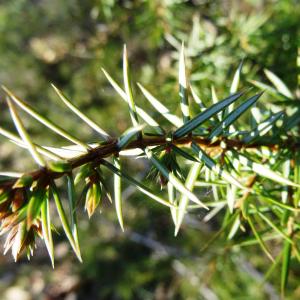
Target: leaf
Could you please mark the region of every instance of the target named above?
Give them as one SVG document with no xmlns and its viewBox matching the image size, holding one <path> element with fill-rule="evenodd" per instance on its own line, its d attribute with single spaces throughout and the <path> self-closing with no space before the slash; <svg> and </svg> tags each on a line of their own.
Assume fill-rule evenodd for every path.
<svg viewBox="0 0 300 300">
<path fill-rule="evenodd" d="M 92 174 L 93 170 L 90 163 L 89 163 L 82 165 L 79 170 L 79 171 L 76 175 L 74 180 L 74 184 L 77 185 L 80 181 L 85 180 L 88 176 Z"/>
<path fill-rule="evenodd" d="M 6 233 L 6 232 L 10 230 L 19 223 L 23 221 L 24 221 L 26 227 L 26 221 L 28 205 L 26 202 L 26 204 L 6 218 L 2 219 L 0 235 L 2 235 Z"/>
<path fill-rule="evenodd" d="M 136 180 L 123 171 L 120 170 L 116 168 L 116 167 L 105 160 L 102 160 L 101 163 L 102 164 L 110 170 L 110 171 L 131 183 L 131 184 L 135 185 L 137 189 L 143 193 L 159 203 L 169 207 L 174 207 L 174 205 L 154 194 L 149 188 L 145 186 L 141 183 Z"/>
<path fill-rule="evenodd" d="M 206 107 L 203 103 L 203 102 L 197 94 L 193 87 L 191 86 L 193 85 L 190 85 L 190 89 L 192 94 L 192 96 L 195 102 L 199 105 L 201 109 L 206 109 Z"/>
<path fill-rule="evenodd" d="M 213 207 L 214 208 L 218 207 L 222 207 L 222 208 L 226 206 L 227 202 L 227 201 L 222 200 L 218 202 L 216 202 L 213 198 L 212 201 L 208 201 L 204 203 L 209 207 Z M 199 205 L 194 204 L 190 204 L 188 207 L 188 209 L 198 209 L 199 207 Z M 210 214 L 210 213 L 211 212 L 207 213 Z M 196 184 L 195 185 L 196 187 Z"/>
<path fill-rule="evenodd" d="M 181 127 L 174 132 L 173 137 L 177 139 L 182 137 L 191 132 L 196 128 L 209 119 L 214 115 L 222 110 L 227 107 L 243 95 L 243 93 L 237 93 L 233 95 L 232 95 L 225 99 L 215 104 L 208 108 L 203 112 L 202 112 L 192 119 L 190 120 Z"/>
<path fill-rule="evenodd" d="M 259 194 L 260 200 L 262 200 L 278 207 L 280 207 L 286 210 L 294 212 L 300 212 L 300 209 L 298 209 L 289 205 L 279 202 L 271 198 L 272 197 L 261 193 Z"/>
<path fill-rule="evenodd" d="M 287 241 L 292 244 L 293 244 L 293 242 L 285 233 L 268 218 L 261 212 L 253 206 L 251 206 L 255 208 L 255 210 L 261 219 L 263 219 L 272 229 L 278 233 Z"/>
<path fill-rule="evenodd" d="M 168 194 L 169 202 L 174 205 L 176 205 L 176 192 L 174 187 L 169 181 L 167 184 L 168 192 Z M 177 208 L 171 207 L 170 209 L 173 222 L 176 227 L 177 217 Z"/>
<path fill-rule="evenodd" d="M 125 91 L 127 97 L 127 101 L 129 105 L 130 116 L 134 127 L 138 126 L 139 124 L 137 114 L 133 97 L 132 88 L 131 88 L 128 62 L 127 51 L 126 45 L 124 45 L 123 54 L 123 75 Z"/>
<path fill-rule="evenodd" d="M 287 241 L 285 241 L 284 244 L 283 255 L 282 259 L 281 278 L 281 293 L 284 299 L 284 295 L 288 281 L 288 276 L 290 267 L 291 253 L 291 243 Z"/>
<path fill-rule="evenodd" d="M 78 253 L 80 253 L 80 250 L 78 236 L 78 226 L 77 222 L 76 203 L 75 190 L 74 181 L 72 173 L 68 173 L 67 177 L 68 197 L 70 213 L 71 221 L 71 229 L 76 248 L 77 248 Z"/>
<path fill-rule="evenodd" d="M 20 178 L 19 177 L 13 186 L 13 189 L 17 188 L 28 187 L 33 183 L 33 177 L 31 175 L 23 174 Z"/>
<path fill-rule="evenodd" d="M 234 150 L 232 150 L 227 152 L 228 154 L 232 153 L 235 160 L 244 166 L 249 168 L 252 172 L 256 173 L 263 177 L 265 177 L 279 183 L 283 185 L 288 185 L 292 186 L 299 187 L 299 185 L 293 182 L 286 178 L 285 178 L 280 174 L 271 170 L 269 167 L 263 165 L 252 161 L 245 156 L 241 154 Z"/>
<path fill-rule="evenodd" d="M 175 229 L 175 234 L 173 235 L 177 236 L 178 233 L 184 218 L 189 201 L 189 197 L 184 193 L 183 192 L 180 198 L 177 214 Z M 199 173 L 202 167 L 202 164 L 196 163 L 194 163 L 191 168 L 187 177 L 185 184 L 186 188 L 192 191 L 194 187 L 196 181 L 199 175 Z"/>
<path fill-rule="evenodd" d="M 83 143 L 68 133 L 63 129 L 57 125 L 56 125 L 51 121 L 47 118 L 38 113 L 36 110 L 16 96 L 9 90 L 6 87 L 2 86 L 3 89 L 8 95 L 17 105 L 34 118 L 44 125 L 50 129 L 63 137 L 68 140 L 80 146 L 84 149 L 87 150 L 89 147 L 84 143 Z"/>
<path fill-rule="evenodd" d="M 172 124 L 177 127 L 179 127 L 183 125 L 183 124 L 182 120 L 175 115 L 171 113 L 169 109 L 165 106 L 157 99 L 147 90 L 139 83 L 137 83 L 138 86 L 144 95 L 145 97 L 156 110 L 167 120 Z"/>
<path fill-rule="evenodd" d="M 273 274 L 275 270 L 279 264 L 281 260 L 283 253 L 283 251 L 279 251 L 281 252 L 276 256 L 275 261 L 269 268 L 265 273 L 262 281 L 261 282 L 260 286 L 264 285 L 272 274 Z"/>
<path fill-rule="evenodd" d="M 275 97 L 276 99 L 283 100 L 285 99 L 278 91 L 269 85 L 265 84 L 255 80 L 249 80 L 250 83 L 269 94 Z"/>
<path fill-rule="evenodd" d="M 160 126 L 149 114 L 142 109 L 140 107 L 136 106 L 136 111 L 139 116 L 151 127 L 160 135 L 165 133 L 163 129 Z M 114 88 L 124 101 L 128 103 L 128 101 L 126 93 L 121 88 L 106 71 L 105 69 L 101 68 L 102 71 L 112 86 Z"/>
<path fill-rule="evenodd" d="M 62 223 L 62 226 L 67 237 L 73 250 L 75 253 L 79 261 L 82 262 L 82 260 L 79 248 L 78 248 L 74 239 L 73 236 L 68 220 L 58 193 L 57 187 L 56 186 L 54 182 L 54 180 L 50 186 L 50 191 L 54 199 L 59 216 Z"/>
<path fill-rule="evenodd" d="M 240 78 L 241 74 L 244 61 L 242 60 L 237 69 L 234 75 L 234 77 L 231 84 L 230 90 L 230 94 L 233 94 L 237 92 L 238 91 L 238 87 L 240 80 Z M 230 113 L 232 110 L 229 110 Z M 231 108 L 233 109 L 233 107 Z"/>
<path fill-rule="evenodd" d="M 128 100 L 126 92 L 119 86 L 116 82 L 109 74 L 104 68 L 101 68 L 101 69 L 105 76 L 108 80 L 112 86 L 117 92 L 125 102 L 129 103 L 128 102 Z"/>
<path fill-rule="evenodd" d="M 54 84 L 51 84 L 51 85 L 60 98 L 68 108 L 69 108 L 80 118 L 100 135 L 104 140 L 108 141 L 110 138 L 109 134 L 106 132 L 98 125 L 88 117 L 84 114 L 73 104 L 71 102 L 62 92 L 62 91 L 57 88 Z"/>
<path fill-rule="evenodd" d="M 281 131 L 282 133 L 286 133 L 294 128 L 299 124 L 300 120 L 300 108 L 297 108 L 295 112 L 287 118 L 286 117 L 283 121 L 283 125 L 281 127 Z"/>
<path fill-rule="evenodd" d="M 215 88 L 212 84 L 211 89 L 212 100 L 213 104 L 217 104 L 219 101 L 219 100 L 216 93 Z M 220 112 L 216 114 L 217 118 L 220 122 L 222 119 L 222 112 L 221 114 Z"/>
<path fill-rule="evenodd" d="M 106 193 L 106 196 L 111 204 L 112 203 L 113 203 L 111 195 L 109 191 L 109 189 L 106 183 L 102 174 L 102 172 L 99 166 L 95 168 L 96 171 L 99 178 L 101 188 L 105 188 L 104 189 Z"/>
<path fill-rule="evenodd" d="M 227 237 L 227 240 L 231 240 L 235 235 L 237 232 L 239 228 L 241 223 L 240 218 L 240 216 L 238 215 L 236 215 L 235 219 L 229 233 Z"/>
<path fill-rule="evenodd" d="M 118 149 L 120 149 L 120 150 L 126 147 L 132 140 L 136 138 L 136 134 L 141 131 L 142 131 L 145 126 L 145 124 L 140 125 L 135 127 L 132 127 L 125 131 L 122 135 L 118 140 L 117 145 Z"/>
<path fill-rule="evenodd" d="M 3 202 L 4 203 L 9 199 L 10 195 L 10 191 L 4 191 L 2 192 L 1 190 L 0 195 L 0 206 Z"/>
<path fill-rule="evenodd" d="M 33 191 L 31 196 L 29 200 L 27 211 L 27 229 L 29 230 L 31 226 L 34 222 L 37 217 L 39 216 L 41 209 L 42 204 L 46 201 L 46 191 L 44 187 L 37 187 L 37 189 Z"/>
<path fill-rule="evenodd" d="M 268 78 L 280 93 L 288 98 L 293 99 L 293 96 L 291 92 L 285 84 L 279 77 L 269 70 L 265 69 L 263 70 Z"/>
<path fill-rule="evenodd" d="M 124 233 L 124 225 L 122 209 L 122 192 L 121 181 L 121 177 L 116 174 L 114 174 L 114 190 L 115 206 L 117 217 L 121 228 Z M 119 170 L 121 169 L 120 160 L 119 158 L 114 156 L 113 158 L 114 166 Z"/>
<path fill-rule="evenodd" d="M 218 99 L 214 85 L 211 85 L 211 92 L 212 100 L 213 104 L 217 104 L 219 101 L 219 99 Z"/>
<path fill-rule="evenodd" d="M 173 47 L 179 51 L 180 47 L 181 47 L 181 43 L 172 35 L 169 33 L 165 33 L 165 38 L 168 43 Z"/>
<path fill-rule="evenodd" d="M 226 205 L 226 203 L 219 201 L 219 202 L 214 201 L 215 206 L 208 214 L 207 213 L 203 219 L 203 222 L 208 222 L 220 212 Z M 219 205 L 216 205 L 217 204 Z"/>
<path fill-rule="evenodd" d="M 132 149 L 125 149 L 120 151 L 119 154 L 121 156 L 129 157 L 133 157 L 138 158 L 143 156 L 144 154 L 143 150 L 139 148 L 136 148 Z"/>
<path fill-rule="evenodd" d="M 23 148 L 29 149 L 27 143 L 23 142 L 24 141 L 11 132 L 6 130 L 5 129 L 0 127 L 0 134 L 7 138 L 12 142 Z M 45 149 L 38 145 L 34 143 L 34 145 L 37 151 L 47 157 L 53 160 L 62 160 L 63 158 L 52 152 L 46 149 Z"/>
<path fill-rule="evenodd" d="M 259 124 L 258 124 L 256 128 L 251 131 L 250 133 L 243 138 L 243 141 L 248 144 L 254 141 L 257 137 L 261 137 L 265 135 L 267 132 L 273 128 L 273 124 L 275 124 L 277 120 L 281 118 L 284 114 L 283 110 L 272 115 L 265 120 Z"/>
<path fill-rule="evenodd" d="M 260 246 L 267 256 L 273 263 L 274 261 L 274 259 L 266 246 L 261 236 L 257 230 L 256 230 L 252 221 L 250 217 L 248 216 L 247 220 L 251 228 L 254 235 Z"/>
<path fill-rule="evenodd" d="M 4 180 L 5 182 L 8 179 L 15 178 L 19 178 L 23 176 L 24 175 L 23 173 L 15 172 L 0 172 L 0 181 Z"/>
<path fill-rule="evenodd" d="M 252 124 L 256 125 L 262 122 L 262 117 L 263 119 L 262 111 L 257 107 L 255 106 L 250 109 L 251 113 L 252 120 L 251 121 Z"/>
<path fill-rule="evenodd" d="M 211 170 L 215 173 L 220 176 L 226 181 L 242 189 L 246 189 L 247 191 L 247 188 L 245 187 L 236 179 L 225 170 L 224 170 L 211 158 L 206 154 L 204 150 L 194 142 L 192 142 L 192 149 L 198 156 L 200 161 L 201 161 Z"/>
<path fill-rule="evenodd" d="M 80 155 L 86 154 L 86 150 L 82 149 L 82 147 L 77 145 L 72 144 L 72 145 L 61 146 L 60 148 L 56 147 L 46 146 L 42 146 L 42 147 L 51 151 L 56 154 L 63 156 L 63 159 L 60 160 L 64 160 L 68 158 L 73 158 Z M 94 143 L 90 143 L 86 145 L 89 147 L 89 150 L 93 149 L 102 145 L 107 144 L 107 142 L 103 141 L 105 142 Z"/>
<path fill-rule="evenodd" d="M 244 102 L 234 110 L 227 115 L 212 131 L 208 139 L 212 139 L 218 136 L 222 133 L 222 131 L 228 127 L 235 121 L 250 107 L 257 101 L 262 94 L 263 93 L 260 93 L 250 98 Z"/>
<path fill-rule="evenodd" d="M 199 162 L 197 163 L 201 162 L 196 158 L 191 155 L 187 152 L 173 144 L 172 143 L 171 147 L 173 151 L 185 158 L 189 160 L 195 162 Z"/>
<path fill-rule="evenodd" d="M 15 107 L 8 97 L 7 102 L 9 107 L 12 118 L 14 122 L 15 126 L 18 131 L 20 136 L 24 142 L 28 147 L 28 149 L 36 163 L 42 167 L 43 167 L 47 166 L 44 160 L 37 151 L 28 134 L 22 123 L 21 119 L 19 117 Z"/>
<path fill-rule="evenodd" d="M 256 245 L 259 245 L 259 241 L 258 241 L 255 236 L 254 238 L 247 238 L 243 241 L 234 245 L 234 247 L 244 247 Z M 275 240 L 281 238 L 279 237 L 281 236 L 276 233 L 267 234 L 264 234 L 264 239 L 263 239 L 266 243 L 266 241 L 270 241 Z"/>
<path fill-rule="evenodd" d="M 220 200 L 218 189 L 219 188 L 215 185 L 212 185 L 211 188 L 214 200 L 216 201 L 214 202 L 219 202 Z M 216 178 L 215 179 L 216 175 L 214 172 L 210 172 L 211 173 L 210 175 L 212 181 L 213 179 L 213 182 Z"/>
<path fill-rule="evenodd" d="M 64 160 L 59 160 L 61 161 L 50 162 L 48 163 L 48 167 L 54 172 L 61 173 L 68 172 L 72 171 L 72 167 L 70 163 L 69 162 Z"/>
<path fill-rule="evenodd" d="M 288 178 L 290 174 L 291 168 L 291 161 L 289 158 L 282 163 L 283 175 L 286 178 Z M 284 187 L 281 193 L 281 199 L 282 203 L 288 203 L 289 191 L 288 193 L 289 188 L 287 186 L 285 187 Z M 294 182 L 297 183 L 297 181 L 295 180 L 297 176 L 295 176 L 298 168 L 296 167 L 294 170 Z M 298 162 L 295 163 L 298 164 Z M 300 188 L 296 189 L 299 190 L 299 189 Z M 298 192 L 294 193 L 297 194 L 297 193 Z"/>
<path fill-rule="evenodd" d="M 26 228 L 26 222 L 21 222 L 16 226 L 18 227 L 16 235 L 13 243 L 11 247 L 12 247 L 12 254 L 14 258 L 14 260 L 16 263 L 18 259 L 21 252 L 24 247 L 28 234 L 28 232 Z M 8 249 L 4 250 L 7 251 Z"/>
<path fill-rule="evenodd" d="M 294 160 L 295 164 L 294 169 L 294 181 L 296 184 L 300 184 L 300 155 L 299 151 L 296 151 L 295 155 L 294 153 Z M 299 186 L 295 192 L 294 191 L 293 200 L 294 206 L 297 207 L 299 206 L 300 193 L 300 189 Z"/>
<path fill-rule="evenodd" d="M 232 213 L 234 209 L 234 206 L 236 201 L 236 197 L 237 189 L 236 185 L 227 184 L 227 203 L 230 213 Z"/>
<path fill-rule="evenodd" d="M 235 219 L 237 214 L 236 212 L 235 214 L 231 215 L 222 225 L 221 229 L 212 236 L 200 249 L 200 252 L 202 252 L 208 248 L 227 228 Z"/>
<path fill-rule="evenodd" d="M 156 131 L 158 135 L 164 135 L 165 133 L 164 129 L 160 127 L 160 125 L 151 117 L 150 117 L 148 113 L 147 113 L 143 110 L 137 106 L 136 105 L 136 110 L 138 115 L 152 128 Z M 149 134 L 148 132 L 147 134 Z"/>
<path fill-rule="evenodd" d="M 187 188 L 184 185 L 173 173 L 168 170 L 152 152 L 149 148 L 145 148 L 145 153 L 148 158 L 153 164 L 174 186 L 177 190 L 186 196 L 192 201 L 206 209 L 208 209 L 205 204 L 204 204 L 199 200 L 198 199 L 196 195 L 195 195 Z"/>
<path fill-rule="evenodd" d="M 186 70 L 185 61 L 184 44 L 182 41 L 182 45 L 180 53 L 179 64 L 179 94 L 181 102 L 180 105 L 183 116 L 183 122 L 186 123 L 189 119 L 190 121 L 190 115 L 188 99 L 187 86 Z"/>
<path fill-rule="evenodd" d="M 54 251 L 52 235 L 51 228 L 51 224 L 49 208 L 49 203 L 48 194 L 45 200 L 42 204 L 41 211 L 41 217 L 42 227 L 43 237 L 48 253 L 49 254 L 52 266 L 54 269 Z"/>
<path fill-rule="evenodd" d="M 200 187 L 206 187 L 215 185 L 218 186 L 225 186 L 228 184 L 224 181 L 202 181 L 204 182 L 200 181 L 196 181 L 195 186 Z"/>
</svg>

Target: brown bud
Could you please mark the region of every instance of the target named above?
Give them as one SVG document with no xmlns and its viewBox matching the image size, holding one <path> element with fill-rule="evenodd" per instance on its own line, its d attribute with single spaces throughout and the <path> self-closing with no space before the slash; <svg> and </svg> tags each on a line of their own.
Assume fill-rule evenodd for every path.
<svg viewBox="0 0 300 300">
<path fill-rule="evenodd" d="M 33 254 L 33 250 L 35 247 L 35 236 L 41 226 L 39 225 L 41 224 L 33 225 L 28 231 L 26 221 L 23 221 L 18 224 L 13 226 L 7 237 L 4 247 L 4 254 L 5 254 L 11 249 L 13 257 L 14 257 L 15 261 L 17 261 L 24 250 L 27 250 L 27 254 L 31 255 Z"/>
<path fill-rule="evenodd" d="M 14 190 L 14 194 L 12 198 L 12 211 L 14 212 L 18 210 L 24 204 L 26 197 L 26 193 L 24 189 L 22 188 L 18 188 Z"/>
</svg>

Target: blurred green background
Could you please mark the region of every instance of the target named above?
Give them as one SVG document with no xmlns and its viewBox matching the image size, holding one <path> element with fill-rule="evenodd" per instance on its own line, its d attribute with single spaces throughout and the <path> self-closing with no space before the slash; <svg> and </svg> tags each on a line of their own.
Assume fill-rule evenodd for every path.
<svg viewBox="0 0 300 300">
<path fill-rule="evenodd" d="M 89 1 L 69 0 L 1 0 L 0 5 L 0 83 L 9 87 L 18 95 L 35 106 L 38 110 L 80 138 L 86 141 L 97 141 L 97 136 L 62 105 L 50 86 L 51 81 L 64 91 L 80 108 L 113 136 L 117 136 L 131 125 L 126 107 L 110 86 L 101 71 L 103 66 L 118 82 L 122 83 L 122 46 L 127 43 L 133 82 L 139 81 L 174 111 L 178 110 L 178 92 L 177 77 L 178 51 L 181 41 L 185 41 L 188 71 L 192 83 L 204 102 L 209 101 L 213 84 L 220 98 L 227 95 L 233 75 L 240 62 L 244 59 L 242 87 L 250 87 L 249 79 L 266 81 L 262 69 L 268 68 L 278 75 L 293 91 L 297 87 L 297 49 L 299 41 L 299 25 L 300 9 L 298 0 L 245 0 L 241 1 L 177 0 L 138 0 L 134 1 L 100 0 Z M 84 263 L 77 262 L 63 234 L 55 234 L 56 268 L 52 270 L 45 248 L 42 243 L 29 264 L 25 258 L 15 264 L 10 254 L 0 257 L 0 295 L 1 299 L 181 299 L 279 299 L 279 278 L 277 271 L 264 283 L 262 277 L 271 265 L 257 246 L 239 247 L 230 242 L 219 239 L 201 253 L 200 248 L 220 229 L 222 218 L 216 217 L 212 222 L 204 222 L 202 214 L 196 211 L 188 216 L 178 237 L 173 238 L 173 225 L 168 211 L 147 200 L 124 182 L 124 215 L 126 226 L 125 234 L 121 232 L 112 206 L 105 202 L 100 210 L 90 221 L 80 207 L 80 238 Z M 14 171 L 29 170 L 34 165 L 29 155 L 1 138 L 0 151 L 0 169 Z M 45 145 L 64 145 L 63 141 L 24 115 L 24 121 L 35 141 Z M 299 279 L 300 267 L 292 264 L 287 299 L 300 299 Z M 148 167 L 143 160 L 133 161 L 125 161 L 137 178 L 144 178 Z M 1 116 L 0 126 L 14 130 L 4 100 L 0 102 Z M 139 91 L 135 88 L 136 102 L 150 112 L 152 112 Z M 210 190 L 206 191 L 205 197 L 210 197 Z"/>
</svg>

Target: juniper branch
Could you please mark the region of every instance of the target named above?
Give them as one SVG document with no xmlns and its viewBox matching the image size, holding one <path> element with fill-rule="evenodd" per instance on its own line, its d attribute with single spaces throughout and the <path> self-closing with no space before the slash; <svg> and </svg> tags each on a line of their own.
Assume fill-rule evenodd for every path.
<svg viewBox="0 0 300 300">
<path fill-rule="evenodd" d="M 29 172 L 23 175 L 30 176 L 33 180 L 37 180 L 42 177 L 47 175 L 48 179 L 57 179 L 64 176 L 70 172 L 70 171 L 80 167 L 88 163 L 92 163 L 94 165 L 99 165 L 102 159 L 111 157 L 115 155 L 120 155 L 121 152 L 126 150 L 139 149 L 143 150 L 147 147 L 156 146 L 165 146 L 170 145 L 169 136 L 149 137 L 145 137 L 132 141 L 123 149 L 118 149 L 117 142 L 118 144 L 118 138 L 111 138 L 109 142 L 104 142 L 99 146 L 89 150 L 87 153 L 66 160 L 72 169 L 64 172 L 54 172 L 51 168 L 47 167 L 40 168 Z M 300 149 L 300 142 L 295 142 L 292 138 L 284 141 L 279 141 L 276 143 L 267 143 L 263 141 L 251 144 L 247 144 L 241 140 L 222 138 L 211 143 L 210 139 L 203 138 L 199 137 L 189 136 L 188 137 L 172 140 L 171 145 L 180 146 L 178 147 L 185 146 L 190 147 L 191 142 L 195 142 L 204 149 L 211 150 L 222 150 L 221 143 L 227 144 L 226 151 L 234 149 L 238 150 L 241 149 L 246 149 L 250 150 L 257 149 L 261 147 L 266 147 L 272 151 L 275 152 L 281 149 L 285 149 L 293 151 Z M 0 183 L 0 189 L 3 188 L 12 187 L 17 182 L 18 178 L 14 178 Z"/>
<path fill-rule="evenodd" d="M 244 230 L 244 224 L 251 228 L 254 238 L 249 243 L 258 243 L 269 258 L 275 256 L 267 246 L 269 239 L 280 238 L 286 250 L 284 257 L 283 287 L 286 285 L 288 262 L 293 254 L 298 260 L 300 257 L 296 242 L 298 237 L 295 233 L 300 230 L 300 225 L 298 221 L 300 189 L 300 147 L 298 127 L 300 122 L 300 111 L 298 107 L 292 112 L 278 111 L 274 114 L 257 108 L 251 110 L 250 116 L 255 122 L 255 126 L 240 126 L 235 123 L 260 99 L 261 92 L 245 100 L 239 105 L 234 105 L 247 94 L 244 92 L 238 92 L 239 78 L 241 70 L 241 64 L 234 77 L 229 96 L 219 101 L 214 93 L 212 106 L 204 105 L 194 90 L 190 88 L 186 75 L 184 59 L 184 46 L 180 56 L 179 79 L 182 119 L 172 113 L 167 107 L 140 84 L 138 85 L 142 93 L 155 109 L 174 127 L 171 131 L 164 128 L 145 111 L 135 104 L 134 90 L 131 85 L 126 49 L 124 47 L 124 89 L 103 69 L 105 75 L 115 90 L 128 105 L 133 127 L 128 129 L 119 137 L 112 137 L 97 124 L 87 116 L 55 86 L 55 90 L 63 102 L 84 122 L 99 134 L 104 141 L 99 144 L 87 144 L 81 141 L 42 115 L 35 109 L 5 88 L 12 117 L 21 138 L 0 127 L 0 134 L 29 151 L 40 168 L 21 174 L 9 172 L 0 174 L 0 206 L 1 234 L 9 232 L 5 245 L 5 253 L 11 248 L 15 261 L 25 248 L 30 256 L 34 248 L 36 235 L 43 237 L 53 266 L 54 265 L 53 246 L 49 200 L 53 200 L 67 238 L 78 259 L 81 261 L 75 200 L 75 186 L 80 181 L 84 183 L 85 209 L 91 218 L 105 195 L 112 200 L 101 167 L 107 168 L 114 176 L 114 198 L 117 217 L 123 231 L 122 180 L 126 180 L 151 199 L 170 208 L 176 236 L 181 227 L 184 217 L 189 210 L 215 208 L 210 214 L 208 219 L 227 208 L 222 227 L 212 241 L 223 234 L 231 240 L 236 236 L 239 229 Z M 17 106 L 57 134 L 74 143 L 77 148 L 74 155 L 69 157 L 63 155 L 65 148 L 43 147 L 33 142 L 17 113 Z M 157 194 L 148 187 L 128 174 L 121 165 L 121 158 L 124 153 L 131 150 L 138 150 L 134 157 L 144 156 L 152 165 L 148 178 L 153 181 L 157 180 L 161 187 L 168 186 L 168 198 L 164 199 L 164 190 Z M 65 211 L 56 186 L 56 180 L 66 176 L 68 180 L 69 212 Z M 294 96 L 277 76 L 267 71 L 267 75 L 275 87 L 271 92 L 277 91 L 290 99 Z M 213 201 L 204 197 L 200 200 L 193 190 L 200 187 L 212 188 Z M 188 97 L 190 91 L 200 111 L 193 117 L 190 110 Z M 188 175 L 186 179 L 182 168 L 189 169 Z M 177 158 L 184 159 L 182 165 L 178 163 Z M 261 222 L 265 226 L 260 230 Z M 145 133 L 150 128 L 152 132 Z M 195 203 L 189 205 L 190 200 Z"/>
</svg>

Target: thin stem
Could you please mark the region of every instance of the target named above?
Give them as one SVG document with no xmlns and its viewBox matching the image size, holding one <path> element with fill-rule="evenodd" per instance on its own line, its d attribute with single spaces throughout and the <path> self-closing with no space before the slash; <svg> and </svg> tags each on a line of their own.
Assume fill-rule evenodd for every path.
<svg viewBox="0 0 300 300">
<path fill-rule="evenodd" d="M 289 148 L 289 149 L 294 148 L 295 149 L 300 148 L 300 144 L 288 140 L 284 142 L 276 144 L 258 143 L 247 145 L 243 141 L 230 139 L 220 139 L 212 143 L 209 139 L 192 136 L 188 136 L 186 137 L 172 140 L 172 144 L 180 147 L 181 146 L 189 147 L 193 141 L 204 149 L 211 150 L 216 149 L 221 149 L 220 142 L 226 143 L 227 147 L 227 150 L 244 148 L 245 149 L 255 149 L 263 146 L 268 148 L 273 151 L 277 151 L 278 149 Z M 72 170 L 77 168 L 87 163 L 92 163 L 99 164 L 103 158 L 109 157 L 116 154 L 119 154 L 120 151 L 117 146 L 118 139 L 113 139 L 93 149 L 89 149 L 87 153 L 75 157 L 68 160 Z M 144 149 L 150 146 L 158 146 L 170 143 L 167 136 L 161 136 L 157 137 L 143 137 L 140 139 L 130 142 L 123 150 L 135 149 L 137 148 Z M 50 178 L 55 179 L 59 178 L 65 175 L 68 172 L 55 172 L 47 168 L 41 168 L 27 173 L 27 175 L 31 176 L 33 180 L 38 180 L 41 176 L 46 175 Z M 16 178 L 0 183 L 0 188 L 11 187 L 14 185 L 17 180 Z"/>
</svg>

